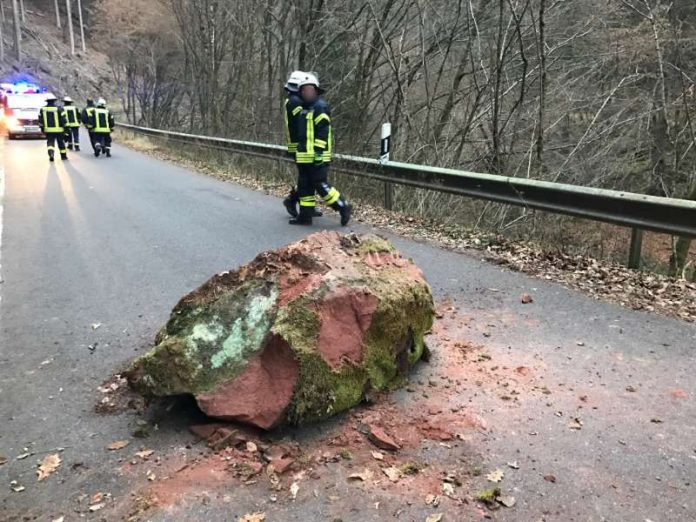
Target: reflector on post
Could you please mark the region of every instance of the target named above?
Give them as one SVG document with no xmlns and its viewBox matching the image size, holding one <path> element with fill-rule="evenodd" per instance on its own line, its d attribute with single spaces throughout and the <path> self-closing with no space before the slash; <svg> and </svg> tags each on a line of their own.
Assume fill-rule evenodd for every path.
<svg viewBox="0 0 696 522">
<path fill-rule="evenodd" d="M 391 123 L 383 123 L 381 131 L 380 156 L 380 163 L 384 164 L 389 161 L 390 148 L 391 136 Z"/>
</svg>

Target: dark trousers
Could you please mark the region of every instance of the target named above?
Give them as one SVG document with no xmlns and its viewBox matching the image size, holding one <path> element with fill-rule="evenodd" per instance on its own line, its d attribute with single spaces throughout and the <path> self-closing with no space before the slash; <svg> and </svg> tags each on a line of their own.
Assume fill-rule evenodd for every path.
<svg viewBox="0 0 696 522">
<path fill-rule="evenodd" d="M 343 201 L 338 190 L 331 186 L 328 182 L 328 175 L 329 165 L 325 163 L 321 165 L 298 165 L 298 195 L 300 206 L 300 210 L 307 209 L 313 210 L 316 205 L 315 193 L 319 195 L 327 205 L 337 210 L 341 207 Z"/>
<path fill-rule="evenodd" d="M 49 157 L 53 157 L 55 153 L 57 142 L 57 149 L 61 155 L 65 155 L 67 152 L 63 133 L 46 133 L 47 144 L 47 148 Z"/>
<path fill-rule="evenodd" d="M 91 146 L 92 146 L 93 151 L 95 151 L 95 134 L 92 130 L 88 129 L 87 129 Z"/>
<path fill-rule="evenodd" d="M 79 145 L 79 127 L 68 127 L 66 130 L 66 143 L 69 145 Z"/>
<path fill-rule="evenodd" d="M 111 133 L 94 133 L 94 142 L 96 148 L 96 144 L 99 144 L 101 149 L 104 151 L 110 150 L 112 141 L 111 138 Z"/>
</svg>

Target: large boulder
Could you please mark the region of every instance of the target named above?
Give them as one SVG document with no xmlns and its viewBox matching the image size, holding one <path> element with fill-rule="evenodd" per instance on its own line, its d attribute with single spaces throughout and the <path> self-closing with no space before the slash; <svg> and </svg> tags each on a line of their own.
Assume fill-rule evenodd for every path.
<svg viewBox="0 0 696 522">
<path fill-rule="evenodd" d="M 398 253 L 388 241 L 372 235 L 342 235 L 332 232 L 320 232 L 280 249 L 260 254 L 254 261 L 233 272 L 222 272 L 183 298 L 173 309 L 170 319 L 157 336 L 153 350 L 133 362 L 127 374 L 131 385 L 146 397 L 192 394 L 205 414 L 221 419 L 239 421 L 267 429 L 286 423 L 297 424 L 326 418 L 360 403 L 371 391 L 389 389 L 402 384 L 409 369 L 424 353 L 424 334 L 432 327 L 434 309 L 431 291 L 418 267 Z"/>
</svg>

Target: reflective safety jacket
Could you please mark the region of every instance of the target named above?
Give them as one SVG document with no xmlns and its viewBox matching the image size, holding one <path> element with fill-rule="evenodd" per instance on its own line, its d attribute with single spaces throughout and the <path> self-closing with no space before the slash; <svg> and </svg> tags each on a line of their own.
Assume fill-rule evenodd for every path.
<svg viewBox="0 0 696 522">
<path fill-rule="evenodd" d="M 81 120 L 77 107 L 72 105 L 68 105 L 63 108 L 62 114 L 65 121 L 65 126 L 70 128 L 71 127 L 79 127 Z"/>
<path fill-rule="evenodd" d="M 296 94 L 290 93 L 285 102 L 285 109 L 284 113 L 287 148 L 287 152 L 294 155 L 297 151 L 297 143 L 298 125 L 300 121 L 299 117 L 302 110 L 302 99 Z"/>
<path fill-rule="evenodd" d="M 296 164 L 320 164 L 330 162 L 332 155 L 332 129 L 330 111 L 330 106 L 325 100 L 318 98 L 311 106 L 304 108 L 299 115 L 300 119 L 297 124 L 297 143 Z"/>
<path fill-rule="evenodd" d="M 104 108 L 95 108 L 90 123 L 92 126 L 92 131 L 95 133 L 110 133 L 114 126 L 114 119 L 109 110 Z"/>
<path fill-rule="evenodd" d="M 48 106 L 45 106 L 40 109 L 39 118 L 39 125 L 43 132 L 48 134 L 57 133 L 64 133 L 65 121 L 60 107 L 53 105 Z"/>
<path fill-rule="evenodd" d="M 82 114 L 81 120 L 82 122 L 88 130 L 91 130 L 93 126 L 91 122 L 94 114 L 95 107 L 92 105 L 83 109 Z"/>
</svg>

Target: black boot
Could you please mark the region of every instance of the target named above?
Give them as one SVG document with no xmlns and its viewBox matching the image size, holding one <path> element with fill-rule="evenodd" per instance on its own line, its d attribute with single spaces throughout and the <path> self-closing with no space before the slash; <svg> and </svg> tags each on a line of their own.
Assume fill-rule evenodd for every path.
<svg viewBox="0 0 696 522">
<path fill-rule="evenodd" d="M 111 151 L 109 147 L 108 147 L 106 148 L 105 149 L 106 157 L 110 158 L 111 156 Z"/>
<path fill-rule="evenodd" d="M 323 216 L 323 212 L 318 209 L 315 206 L 313 212 L 312 216 L 315 217 L 321 217 Z"/>
<path fill-rule="evenodd" d="M 75 144 L 74 149 L 77 152 L 81 151 L 80 150 L 80 146 L 79 144 Z"/>
<path fill-rule="evenodd" d="M 68 143 L 67 145 L 67 149 L 69 150 L 73 150 L 73 145 L 72 143 Z"/>
<path fill-rule="evenodd" d="M 54 152 L 53 150 L 49 150 L 48 153 L 50 162 L 54 162 L 55 161 L 54 156 Z"/>
<path fill-rule="evenodd" d="M 298 217 L 297 205 L 298 201 L 298 196 L 296 190 L 293 188 L 288 196 L 283 200 L 283 204 L 287 210 L 288 214 L 294 218 Z"/>
<path fill-rule="evenodd" d="M 312 221 L 313 209 L 312 207 L 300 207 L 300 211 L 298 217 L 293 219 L 289 220 L 289 224 L 294 225 L 305 225 L 309 226 L 312 225 Z"/>
<path fill-rule="evenodd" d="M 101 152 L 101 145 L 98 143 L 96 143 L 94 149 L 94 153 L 95 157 L 99 157 L 99 156 Z"/>
<path fill-rule="evenodd" d="M 340 221 L 342 226 L 346 226 L 349 222 L 351 218 L 353 208 L 352 204 L 348 202 L 342 197 L 337 202 L 331 205 L 333 209 L 339 212 L 341 219 Z"/>
<path fill-rule="evenodd" d="M 67 154 L 68 153 L 61 153 L 60 156 L 61 156 L 61 160 L 66 160 L 68 159 Z"/>
</svg>

